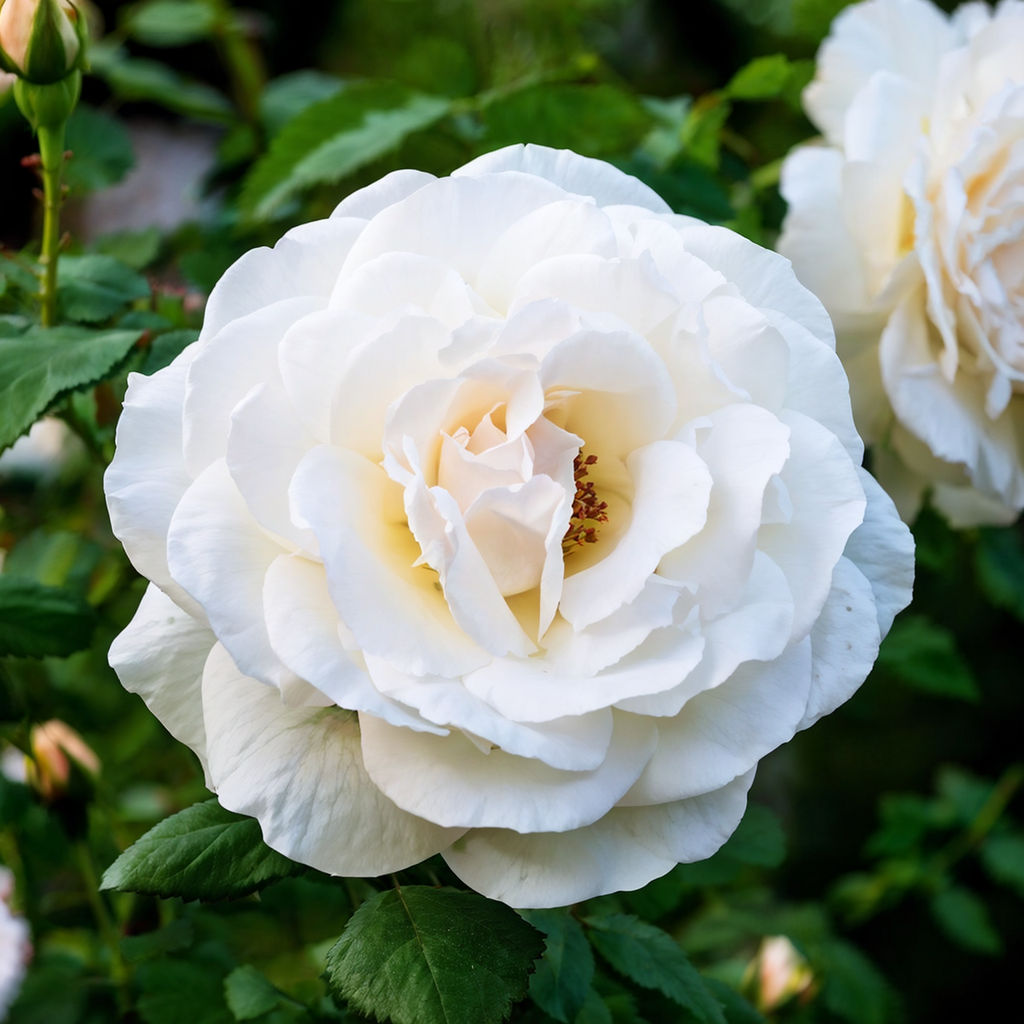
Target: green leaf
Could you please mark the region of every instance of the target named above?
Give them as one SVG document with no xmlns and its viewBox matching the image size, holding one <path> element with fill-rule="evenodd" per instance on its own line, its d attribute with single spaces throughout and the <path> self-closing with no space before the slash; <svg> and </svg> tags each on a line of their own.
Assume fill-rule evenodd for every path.
<svg viewBox="0 0 1024 1024">
<path fill-rule="evenodd" d="M 245 180 L 239 202 L 243 213 L 258 219 L 267 218 L 300 192 L 315 185 L 334 184 L 352 172 L 394 149 L 409 135 L 433 124 L 448 112 L 451 103 L 446 99 L 415 92 L 391 83 L 376 81 L 350 85 L 337 94 L 313 104 L 284 126 L 271 143 L 268 153 L 258 161 Z"/>
<path fill-rule="evenodd" d="M 980 531 L 976 553 L 976 571 L 981 588 L 990 601 L 997 607 L 1004 608 L 1019 619 L 1024 620 L 1024 543 L 1019 533 L 1013 528 L 999 529 L 984 529 Z"/>
<path fill-rule="evenodd" d="M 190 344 L 196 340 L 199 332 L 194 329 L 180 329 L 159 334 L 152 342 L 145 361 L 139 371 L 148 375 L 153 373 L 167 365 Z"/>
<path fill-rule="evenodd" d="M 888 794 L 881 797 L 879 807 L 882 825 L 868 841 L 866 851 L 874 857 L 897 857 L 906 855 L 919 849 L 926 835 L 931 832 L 951 828 L 956 821 L 948 804 L 940 800 L 925 798 L 912 794 Z"/>
<path fill-rule="evenodd" d="M 138 230 L 116 232 L 104 235 L 96 240 L 95 247 L 98 252 L 112 257 L 134 270 L 140 270 L 152 263 L 159 254 L 162 241 L 162 232 L 156 226 Z"/>
<path fill-rule="evenodd" d="M 194 805 L 160 822 L 120 855 L 103 875 L 102 889 L 205 901 L 236 898 L 250 894 L 279 879 L 300 873 L 306 869 L 264 845 L 258 821 L 223 809 L 215 798 Z"/>
<path fill-rule="evenodd" d="M 111 256 L 96 254 L 86 254 L 77 256 L 63 256 L 58 267 L 58 304 L 63 315 L 69 319 L 90 323 L 102 321 L 113 316 L 134 300 L 149 297 L 150 286 L 144 277 Z"/>
<path fill-rule="evenodd" d="M 21 538 L 8 552 L 3 564 L 4 576 L 27 578 L 50 587 L 65 587 L 83 594 L 87 591 L 91 576 L 103 553 L 102 547 L 78 533 L 38 529 Z"/>
<path fill-rule="evenodd" d="M 138 1014 L 146 1024 L 233 1024 L 233 1018 L 224 1001 L 222 974 L 215 964 L 200 964 L 163 959 L 141 965 L 136 975 L 141 993 L 137 1003 Z"/>
<path fill-rule="evenodd" d="M 727 983 L 716 978 L 705 978 L 705 984 L 722 1005 L 728 1024 L 764 1024 L 766 1018 L 739 993 Z"/>
<path fill-rule="evenodd" d="M 0 338 L 0 452 L 27 431 L 51 404 L 64 394 L 102 379 L 126 356 L 140 334 L 136 331 L 92 331 L 75 327 L 33 328 L 14 338 Z"/>
<path fill-rule="evenodd" d="M 973 702 L 979 699 L 979 690 L 969 667 L 957 650 L 955 638 L 952 632 L 920 615 L 901 616 L 896 622 L 881 646 L 878 663 L 903 683 L 915 689 L 935 695 Z"/>
<path fill-rule="evenodd" d="M 287 123 L 315 103 L 337 95 L 344 88 L 344 83 L 336 77 L 316 70 L 307 69 L 280 76 L 269 82 L 260 97 L 260 114 L 268 135 L 274 135 Z"/>
<path fill-rule="evenodd" d="M 709 93 L 699 99 L 692 106 L 682 129 L 682 150 L 689 159 L 712 170 L 717 170 L 720 160 L 721 136 L 726 122 L 731 112 L 731 104 L 719 94 Z"/>
<path fill-rule="evenodd" d="M 270 1012 L 280 1004 L 283 994 L 259 971 L 251 965 L 244 965 L 231 972 L 224 980 L 224 994 L 226 1003 L 236 1021 L 249 1021 Z"/>
<path fill-rule="evenodd" d="M 962 947 L 973 952 L 989 955 L 998 955 L 1002 950 L 1002 941 L 992 925 L 986 906 L 974 893 L 964 888 L 954 886 L 940 891 L 931 899 L 931 908 L 934 918 L 949 938 Z"/>
<path fill-rule="evenodd" d="M 818 943 L 813 965 L 818 975 L 823 979 L 822 1000 L 827 1010 L 851 1024 L 886 1024 L 891 1018 L 892 993 L 886 980 L 874 965 L 857 948 L 842 940 L 828 939 Z"/>
<path fill-rule="evenodd" d="M 732 98 L 743 100 L 762 100 L 775 98 L 781 94 L 788 84 L 791 74 L 791 66 L 789 60 L 782 53 L 758 57 L 739 70 L 726 86 L 724 92 Z"/>
<path fill-rule="evenodd" d="M 481 114 L 484 132 L 481 148 L 487 150 L 525 141 L 556 147 L 572 149 L 585 155 L 596 156 L 626 152 L 639 145 L 655 121 L 651 113 L 633 94 L 607 84 L 588 84 L 544 83 L 531 86 L 493 100 L 485 106 Z"/>
<path fill-rule="evenodd" d="M 233 118 L 233 106 L 223 94 L 203 83 L 185 78 L 166 65 L 153 60 L 126 57 L 124 51 L 101 44 L 90 47 L 91 70 L 105 80 L 116 95 L 125 100 L 138 100 L 154 102 L 172 111 L 201 119 L 221 122 Z"/>
<path fill-rule="evenodd" d="M 0 656 L 30 657 L 65 656 L 89 646 L 95 622 L 94 612 L 81 596 L 66 588 L 46 586 L 38 582 L 3 573 L 0 577 Z"/>
<path fill-rule="evenodd" d="M 584 1003 L 572 1024 L 614 1024 L 615 1019 L 607 1004 L 601 996 L 593 987 L 586 992 Z"/>
<path fill-rule="evenodd" d="M 736 830 L 719 851 L 719 856 L 724 856 L 745 864 L 767 867 L 777 867 L 785 860 L 786 848 L 785 835 L 777 815 L 763 805 L 750 804 Z"/>
<path fill-rule="evenodd" d="M 126 27 L 130 35 L 143 44 L 155 47 L 173 47 L 195 42 L 210 37 L 217 27 L 218 13 L 212 5 L 201 0 L 151 0 L 134 8 L 126 21 Z"/>
<path fill-rule="evenodd" d="M 580 923 L 565 910 L 534 910 L 521 912 L 523 918 L 545 935 L 545 951 L 530 979 L 529 992 L 534 1002 L 550 1016 L 561 1022 L 572 1022 L 584 1006 L 594 974 L 594 958 Z"/>
<path fill-rule="evenodd" d="M 1024 899 L 1024 836 L 1016 834 L 990 836 L 980 848 L 981 861 L 993 879 L 1014 889 Z"/>
<path fill-rule="evenodd" d="M 67 124 L 65 146 L 73 155 L 65 166 L 64 181 L 72 190 L 94 191 L 118 183 L 133 166 L 135 161 L 130 136 L 120 121 L 107 113 L 85 105 L 78 105 Z"/>
<path fill-rule="evenodd" d="M 130 964 L 189 947 L 193 941 L 194 931 L 192 922 L 185 918 L 178 918 L 159 929 L 139 935 L 125 936 L 121 941 L 121 950 L 125 960 Z"/>
<path fill-rule="evenodd" d="M 542 951 L 541 935 L 506 906 L 470 892 L 412 886 L 381 893 L 364 902 L 347 924 L 342 936 L 327 955 L 327 977 L 335 992 L 362 1013 L 399 1024 L 492 1024 L 506 1018 L 513 1003 L 525 996 L 531 963 Z"/>
<path fill-rule="evenodd" d="M 701 976 L 676 941 L 664 931 L 630 915 L 611 915 L 603 917 L 586 918 L 585 923 L 589 926 L 591 942 L 604 959 L 619 972 L 641 986 L 658 990 L 687 1010 L 702 1024 L 727 1024 L 721 1006 L 707 988 Z"/>
<path fill-rule="evenodd" d="M 957 821 L 966 826 L 972 825 L 992 795 L 994 783 L 990 780 L 979 777 L 963 769 L 952 766 L 945 766 L 939 771 L 936 785 L 937 791 L 951 807 Z"/>
</svg>

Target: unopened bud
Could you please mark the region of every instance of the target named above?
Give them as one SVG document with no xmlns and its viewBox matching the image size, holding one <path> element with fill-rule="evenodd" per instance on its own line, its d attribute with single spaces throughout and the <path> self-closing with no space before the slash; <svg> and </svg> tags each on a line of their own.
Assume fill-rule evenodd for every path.
<svg viewBox="0 0 1024 1024">
<path fill-rule="evenodd" d="M 52 720 L 32 728 L 30 740 L 31 756 L 27 764 L 27 781 L 46 801 L 51 802 L 82 789 L 84 784 L 87 789 L 99 773 L 100 761 L 95 753 L 75 730 L 62 721 Z"/>
<path fill-rule="evenodd" d="M 84 20 L 71 0 L 0 0 L 0 66 L 34 84 L 44 85 L 58 82 L 81 68 L 84 61 L 87 28 Z"/>
<path fill-rule="evenodd" d="M 770 1012 L 797 996 L 810 996 L 814 978 L 810 965 L 787 937 L 779 935 L 764 937 L 757 955 L 748 970 L 746 983 L 752 988 L 756 1004 L 762 1012 Z"/>
</svg>

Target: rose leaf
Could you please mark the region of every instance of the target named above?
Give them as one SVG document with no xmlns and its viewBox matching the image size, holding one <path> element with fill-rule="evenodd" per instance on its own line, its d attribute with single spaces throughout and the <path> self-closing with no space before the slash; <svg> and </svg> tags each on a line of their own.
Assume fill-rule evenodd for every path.
<svg viewBox="0 0 1024 1024">
<path fill-rule="evenodd" d="M 579 922 L 565 910 L 534 910 L 522 912 L 523 918 L 545 935 L 545 950 L 530 981 L 529 992 L 534 1003 L 550 1016 L 561 1022 L 574 1022 L 586 1001 L 595 969 L 592 951 Z"/>
<path fill-rule="evenodd" d="M 279 879 L 300 873 L 307 869 L 265 846 L 257 820 L 225 810 L 214 798 L 191 806 L 157 824 L 120 855 L 104 874 L 101 885 L 103 889 L 207 901 L 236 898 L 250 894 Z"/>
<path fill-rule="evenodd" d="M 45 409 L 69 391 L 92 384 L 105 376 L 130 350 L 140 335 L 139 331 L 95 331 L 73 327 L 33 328 L 19 335 L 0 338 L 0 452 L 27 430 Z"/>
<path fill-rule="evenodd" d="M 38 582 L 4 573 L 0 578 L 0 656 L 30 657 L 65 656 L 89 646 L 95 622 L 93 610 L 80 595 L 64 587 L 48 586 Z"/>
<path fill-rule="evenodd" d="M 702 1024 L 727 1024 L 721 1006 L 708 989 L 703 979 L 676 941 L 664 931 L 631 915 L 617 914 L 584 919 L 590 930 L 590 940 L 601 956 L 618 972 L 642 987 L 655 989 L 686 1009 Z"/>
<path fill-rule="evenodd" d="M 530 967 L 543 948 L 540 934 L 507 906 L 474 893 L 421 886 L 410 886 L 377 894 L 360 906 L 327 956 L 327 978 L 336 994 L 362 1013 L 399 1024 L 495 1024 L 507 1017 L 513 1004 L 526 994 Z"/>
<path fill-rule="evenodd" d="M 435 123 L 449 112 L 450 100 L 415 92 L 392 83 L 366 82 L 347 86 L 339 92 L 306 108 L 282 128 L 272 141 L 268 152 L 255 165 L 244 182 L 239 204 L 243 214 L 254 219 L 267 219 L 302 191 L 315 185 L 335 184 L 350 173 L 393 150 L 408 136 Z"/>
<path fill-rule="evenodd" d="M 947 629 L 920 615 L 902 616 L 894 625 L 881 647 L 878 664 L 901 682 L 915 689 L 935 695 L 975 702 L 979 699 L 979 691 L 969 667 L 957 649 L 954 635 Z"/>
</svg>

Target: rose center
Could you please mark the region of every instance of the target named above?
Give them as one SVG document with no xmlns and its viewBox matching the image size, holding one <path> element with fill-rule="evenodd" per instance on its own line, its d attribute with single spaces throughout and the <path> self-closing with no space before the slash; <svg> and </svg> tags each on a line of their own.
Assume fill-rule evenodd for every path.
<svg viewBox="0 0 1024 1024">
<path fill-rule="evenodd" d="M 588 479 L 589 468 L 597 462 L 597 456 L 592 454 L 584 457 L 581 450 L 575 457 L 573 466 L 574 470 L 575 492 L 568 528 L 562 540 L 563 554 L 568 555 L 582 545 L 596 542 L 598 525 L 608 522 L 607 503 L 599 500 L 593 481 Z"/>
</svg>

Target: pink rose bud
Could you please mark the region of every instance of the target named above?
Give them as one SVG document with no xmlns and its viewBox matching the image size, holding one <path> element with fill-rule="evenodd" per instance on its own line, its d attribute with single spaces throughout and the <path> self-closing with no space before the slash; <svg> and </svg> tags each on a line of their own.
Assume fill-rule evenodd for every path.
<svg viewBox="0 0 1024 1024">
<path fill-rule="evenodd" d="M 85 22 L 75 5 L 68 0 L 0 0 L 0 65 L 7 71 L 36 84 L 49 84 L 59 81 L 81 67 L 85 51 L 86 33 Z"/>
<path fill-rule="evenodd" d="M 84 776 L 91 780 L 99 774 L 100 762 L 96 754 L 75 730 L 60 720 L 52 720 L 33 728 L 30 741 L 32 755 L 28 762 L 27 781 L 45 800 L 50 801 L 66 795 L 75 783 L 74 775 Z"/>
<path fill-rule="evenodd" d="M 810 992 L 815 977 L 808 963 L 786 936 L 765 936 L 757 955 L 748 969 L 748 977 L 753 986 L 757 1006 L 764 1013 L 770 1012 L 797 996 Z"/>
</svg>

